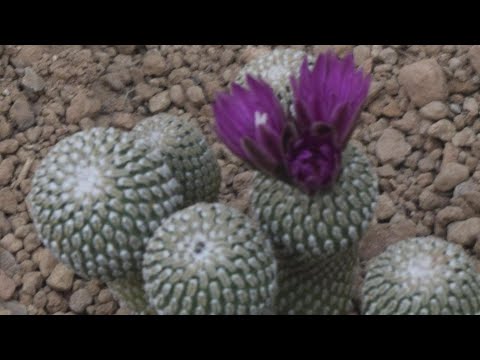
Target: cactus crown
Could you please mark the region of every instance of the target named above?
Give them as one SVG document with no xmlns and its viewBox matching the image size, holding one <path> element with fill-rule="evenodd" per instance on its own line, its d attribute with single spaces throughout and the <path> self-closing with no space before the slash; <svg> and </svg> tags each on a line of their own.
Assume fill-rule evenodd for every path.
<svg viewBox="0 0 480 360">
<path fill-rule="evenodd" d="M 475 268 L 473 261 L 466 253 L 461 246 L 431 236 L 422 238 L 414 238 L 391 245 L 384 253 L 371 260 L 367 267 L 367 271 L 363 291 L 364 304 L 363 309 L 364 314 L 422 314 L 426 315 L 455 314 L 474 314 L 480 312 L 480 277 Z"/>
<path fill-rule="evenodd" d="M 246 216 L 233 209 L 220 204 L 210 204 L 200 203 L 178 212 L 166 219 L 149 242 L 145 255 L 143 272 L 146 291 L 150 299 L 151 305 L 160 314 L 257 314 L 270 307 L 271 298 L 274 287 L 275 267 L 268 242 Z"/>
<path fill-rule="evenodd" d="M 151 153 L 145 143 L 137 140 L 130 134 L 113 129 L 96 128 L 76 134 L 58 143 L 48 154 L 33 177 L 31 191 L 27 199 L 35 226 L 43 243 L 60 259 L 74 268 L 77 273 L 86 277 L 99 277 L 106 282 L 138 270 L 142 259 L 145 237 L 151 235 L 159 226 L 158 220 L 176 210 L 183 200 L 179 192 L 180 188 L 170 169 L 159 155 Z"/>
<path fill-rule="evenodd" d="M 221 179 L 220 170 L 213 152 L 209 147 L 207 141 L 195 123 L 193 119 L 186 120 L 173 115 L 164 113 L 143 120 L 133 129 L 133 133 L 137 138 L 142 139 L 155 151 L 160 152 L 171 169 L 175 177 L 180 183 L 184 197 L 184 208 L 198 202 L 210 202 L 216 200 L 219 192 Z"/>
</svg>

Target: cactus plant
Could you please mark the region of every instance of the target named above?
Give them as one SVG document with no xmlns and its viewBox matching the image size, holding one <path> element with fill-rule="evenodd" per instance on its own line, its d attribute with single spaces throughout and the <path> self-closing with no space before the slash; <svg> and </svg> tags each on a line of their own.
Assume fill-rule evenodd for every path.
<svg viewBox="0 0 480 360">
<path fill-rule="evenodd" d="M 341 60 L 331 52 L 319 56 L 312 68 L 306 56 L 298 74 L 291 72 L 292 101 L 294 110 L 285 109 L 269 82 L 246 75 L 247 88 L 233 83 L 230 94 L 220 94 L 214 105 L 218 135 L 231 151 L 258 170 L 253 189 L 252 200 L 253 213 L 273 242 L 275 255 L 278 261 L 279 289 L 275 304 L 276 312 L 294 314 L 320 314 L 343 313 L 348 311 L 353 269 L 356 262 L 358 241 L 372 218 L 377 195 L 377 179 L 364 155 L 349 142 L 368 92 L 370 81 L 362 72 L 356 70 L 352 54 Z"/>
<path fill-rule="evenodd" d="M 161 220 L 179 208 L 183 201 L 181 188 L 162 156 L 150 150 L 148 145 L 131 134 L 112 129 L 97 128 L 77 133 L 61 141 L 51 149 L 35 173 L 32 182 L 32 188 L 27 200 L 34 224 L 41 240 L 60 260 L 69 265 L 81 276 L 88 278 L 95 277 L 107 282 L 120 281 L 140 273 L 146 239 L 159 227 Z"/>
<path fill-rule="evenodd" d="M 253 213 L 265 232 L 270 235 L 279 264 L 278 269 L 279 294 L 276 306 L 278 312 L 283 313 L 335 314 L 347 312 L 351 305 L 350 301 L 359 240 L 366 230 L 373 215 L 377 194 L 377 180 L 365 156 L 354 147 L 349 145 L 344 154 L 342 172 L 332 189 L 309 196 L 293 186 L 257 172 L 253 184 L 252 203 Z"/>
<path fill-rule="evenodd" d="M 480 314 L 480 276 L 473 261 L 460 245 L 450 243 L 435 236 L 408 239 L 391 245 L 381 254 L 373 259 L 367 264 L 365 280 L 362 289 L 363 298 L 362 313 L 368 315 L 469 315 Z"/>
<path fill-rule="evenodd" d="M 162 225 L 148 243 L 144 259 L 143 270 L 145 289 L 152 307 L 160 314 L 261 314 L 271 309 L 272 294 L 275 290 L 275 265 L 269 244 L 264 236 L 248 218 L 236 210 L 221 204 L 212 204 L 200 203 L 177 212 L 163 221 Z"/>
<path fill-rule="evenodd" d="M 212 202 L 217 199 L 221 183 L 220 171 L 217 161 L 204 136 L 192 120 L 185 120 L 173 115 L 164 113 L 142 120 L 133 130 L 134 135 L 143 139 L 154 149 L 159 151 L 164 157 L 166 162 L 172 170 L 176 178 L 182 187 L 184 199 L 183 208 L 198 202 Z"/>
</svg>

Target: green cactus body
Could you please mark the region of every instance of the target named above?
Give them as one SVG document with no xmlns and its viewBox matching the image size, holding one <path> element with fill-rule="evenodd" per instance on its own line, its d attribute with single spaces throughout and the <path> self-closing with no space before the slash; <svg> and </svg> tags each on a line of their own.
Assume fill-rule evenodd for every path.
<svg viewBox="0 0 480 360">
<path fill-rule="evenodd" d="M 152 306 L 158 314 L 194 314 L 198 315 L 209 314 L 215 315 L 224 314 L 262 314 L 271 309 L 272 294 L 275 290 L 275 263 L 267 239 L 252 223 L 250 219 L 236 210 L 220 204 L 209 204 L 201 203 L 177 212 L 164 221 L 148 244 L 145 256 L 143 273 L 145 284 L 145 290 Z"/>
<path fill-rule="evenodd" d="M 156 315 L 155 311 L 151 307 L 145 294 L 144 285 L 142 274 L 139 272 L 130 275 L 125 278 L 118 279 L 107 283 L 107 285 L 115 299 L 123 306 L 125 306 L 133 311 L 138 315 Z"/>
<path fill-rule="evenodd" d="M 354 247 L 324 259 L 319 259 L 277 256 L 278 266 L 278 278 L 279 290 L 275 306 L 277 313 L 292 315 L 325 315 L 330 314 L 335 315 L 344 314 L 350 311 L 352 307 L 351 298 L 354 270 L 357 263 L 357 248 Z"/>
<path fill-rule="evenodd" d="M 248 74 L 254 77 L 260 77 L 270 85 L 286 110 L 290 110 L 293 114 L 295 112 L 292 105 L 293 100 L 293 96 L 290 84 L 290 77 L 293 75 L 298 76 L 302 63 L 307 55 L 305 52 L 292 49 L 275 49 L 270 53 L 257 58 L 248 63 L 239 73 L 235 82 L 243 86 L 246 84 L 246 75 Z M 313 66 L 313 58 L 309 57 L 309 63 Z"/>
<path fill-rule="evenodd" d="M 184 201 L 183 208 L 198 202 L 215 202 L 218 196 L 221 182 L 220 170 L 214 154 L 200 130 L 193 124 L 193 120 L 185 120 L 171 114 L 160 114 L 141 121 L 132 131 L 135 135 L 145 140 L 152 148 L 160 151 L 183 189 Z"/>
<path fill-rule="evenodd" d="M 43 243 L 63 262 L 69 265 L 80 275 L 87 278 L 95 277 L 107 282 L 127 277 L 140 272 L 145 242 L 160 225 L 161 220 L 179 208 L 183 201 L 180 186 L 162 157 L 150 151 L 147 145 L 130 134 L 113 129 L 96 128 L 82 132 L 63 140 L 53 147 L 36 172 L 32 181 L 32 188 L 27 200 L 35 226 Z"/>
<path fill-rule="evenodd" d="M 270 237 L 278 263 L 278 295 L 275 302 L 276 313 L 285 314 L 341 314 L 349 311 L 354 269 L 357 261 L 358 243 L 373 217 L 378 192 L 377 179 L 370 166 L 368 159 L 353 146 L 349 144 L 343 155 L 342 173 L 331 190 L 309 196 L 298 189 L 282 181 L 257 173 L 253 184 L 252 203 L 253 214 Z"/>
<path fill-rule="evenodd" d="M 432 236 L 431 237 L 415 238 L 399 242 L 388 247 L 384 253 L 371 260 L 367 265 L 365 281 L 362 289 L 363 295 L 362 314 L 370 315 L 471 315 L 480 313 L 480 276 L 473 261 L 460 246 Z"/>
</svg>

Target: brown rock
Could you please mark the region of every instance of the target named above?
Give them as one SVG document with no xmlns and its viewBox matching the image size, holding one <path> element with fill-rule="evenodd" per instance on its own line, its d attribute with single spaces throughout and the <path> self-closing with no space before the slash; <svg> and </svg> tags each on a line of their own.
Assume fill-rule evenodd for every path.
<svg viewBox="0 0 480 360">
<path fill-rule="evenodd" d="M 436 168 L 436 160 L 431 157 L 432 156 L 428 156 L 426 157 L 421 159 L 417 162 L 418 168 L 422 173 L 428 172 Z"/>
<path fill-rule="evenodd" d="M 35 124 L 35 117 L 33 112 L 28 101 L 23 97 L 19 97 L 13 104 L 10 109 L 9 115 L 12 121 L 18 129 L 22 131 L 27 129 Z"/>
<path fill-rule="evenodd" d="M 405 89 L 412 102 L 418 106 L 421 107 L 435 100 L 443 101 L 447 99 L 448 95 L 448 88 L 446 78 L 441 67 L 440 67 L 435 59 L 427 59 L 405 66 L 400 70 L 399 77 L 399 82 Z"/>
<path fill-rule="evenodd" d="M 24 239 L 33 229 L 32 225 L 30 224 L 26 225 L 22 225 L 16 228 L 14 233 L 15 237 L 19 238 L 20 239 Z"/>
<path fill-rule="evenodd" d="M 463 110 L 468 112 L 469 113 L 474 116 L 478 115 L 479 111 L 479 105 L 476 99 L 472 97 L 466 97 L 463 104 Z"/>
<path fill-rule="evenodd" d="M 66 112 L 66 119 L 67 123 L 72 124 L 76 124 L 82 119 L 88 117 L 92 117 L 100 111 L 101 107 L 101 103 L 99 99 L 95 98 L 89 98 L 85 93 L 81 92 L 72 99 L 72 100 Z"/>
<path fill-rule="evenodd" d="M 388 221 L 395 213 L 395 206 L 388 194 L 383 194 L 379 196 L 377 204 L 376 215 L 378 220 L 381 221 Z"/>
<path fill-rule="evenodd" d="M 50 314 L 54 314 L 61 311 L 65 313 L 68 309 L 68 304 L 66 300 L 59 293 L 55 291 L 52 291 L 47 294 L 47 302 L 46 309 Z"/>
<path fill-rule="evenodd" d="M 36 308 L 41 309 L 43 309 L 45 306 L 47 302 L 47 296 L 45 292 L 46 291 L 40 290 L 34 295 L 33 300 L 33 304 Z"/>
<path fill-rule="evenodd" d="M 239 192 L 249 187 L 254 175 L 253 171 L 245 171 L 234 176 L 232 185 L 233 189 L 237 192 Z"/>
<path fill-rule="evenodd" d="M 173 85 L 178 84 L 183 80 L 187 78 L 191 75 L 190 69 L 189 69 L 185 67 L 181 67 L 183 68 L 175 69 L 170 73 L 168 77 L 168 81 Z"/>
<path fill-rule="evenodd" d="M 7 188 L 4 188 L 0 190 L 0 212 L 4 212 L 6 214 L 13 214 L 16 212 L 17 206 L 17 200 L 15 194 L 11 189 Z"/>
<path fill-rule="evenodd" d="M 406 142 L 405 137 L 402 133 L 397 130 L 393 129 L 386 129 L 381 136 L 377 142 L 375 151 L 377 156 L 382 163 L 392 163 L 393 165 L 397 165 L 403 162 L 408 154 L 411 152 L 411 146 Z"/>
<path fill-rule="evenodd" d="M 45 52 L 45 47 L 40 45 L 24 45 L 20 50 L 17 55 L 13 58 L 11 60 L 15 67 L 24 68 L 28 66 L 31 66 L 40 60 Z"/>
<path fill-rule="evenodd" d="M 92 296 L 96 296 L 101 290 L 102 285 L 100 281 L 97 279 L 93 279 L 91 280 L 90 280 L 86 283 L 85 288 L 89 291 Z"/>
<path fill-rule="evenodd" d="M 439 208 L 445 207 L 448 203 L 449 202 L 449 198 L 447 197 L 441 196 L 432 192 L 428 189 L 424 189 L 426 190 L 423 190 L 419 197 L 419 205 L 421 209 L 426 210 L 433 210 Z"/>
<path fill-rule="evenodd" d="M 392 121 L 392 126 L 406 134 L 411 134 L 415 132 L 417 128 L 418 130 L 419 119 L 418 115 L 416 111 L 408 111 L 403 117 L 402 119 L 398 120 Z"/>
<path fill-rule="evenodd" d="M 382 109 L 382 114 L 390 118 L 397 117 L 401 116 L 403 112 L 402 111 L 400 108 L 398 103 L 394 100 L 390 101 L 389 101 L 387 105 Z"/>
<path fill-rule="evenodd" d="M 385 48 L 379 53 L 378 58 L 384 62 L 384 63 L 392 65 L 396 64 L 398 60 L 398 55 L 394 49 L 392 48 Z"/>
<path fill-rule="evenodd" d="M 149 109 L 151 113 L 155 113 L 162 112 L 166 110 L 167 110 L 171 103 L 168 91 L 164 91 L 152 97 L 149 102 Z"/>
<path fill-rule="evenodd" d="M 468 57 L 472 66 L 477 73 L 480 74 L 480 45 L 475 45 L 471 47 L 468 53 Z"/>
<path fill-rule="evenodd" d="M 227 66 L 233 62 L 235 58 L 235 53 L 230 49 L 226 49 L 221 55 L 219 61 L 222 66 Z"/>
<path fill-rule="evenodd" d="M 15 139 L 7 139 L 0 142 L 0 155 L 5 154 L 12 154 L 16 152 L 19 146 L 19 144 L 17 140 Z"/>
<path fill-rule="evenodd" d="M 136 45 L 117 45 L 116 47 L 117 51 L 121 54 L 127 55 L 131 55 L 135 50 L 136 49 Z"/>
<path fill-rule="evenodd" d="M 389 178 L 397 176 L 394 168 L 389 164 L 388 164 L 377 168 L 377 174 L 381 177 Z"/>
<path fill-rule="evenodd" d="M 43 277 L 47 278 L 51 273 L 55 267 L 58 263 L 58 261 L 49 250 L 45 248 L 41 248 L 34 252 L 32 259 L 39 267 L 41 273 Z"/>
<path fill-rule="evenodd" d="M 465 127 L 462 131 L 458 133 L 452 138 L 452 144 L 458 147 L 463 147 L 470 146 L 476 141 L 476 137 L 474 132 L 473 131 L 470 127 Z"/>
<path fill-rule="evenodd" d="M 448 206 L 439 211 L 436 216 L 436 221 L 440 226 L 444 227 L 449 224 L 453 222 L 464 220 L 466 219 L 466 216 L 461 208 L 456 206 Z"/>
<path fill-rule="evenodd" d="M 116 311 L 115 315 L 119 315 L 130 316 L 135 314 L 131 310 L 126 307 L 121 307 Z"/>
<path fill-rule="evenodd" d="M 24 247 L 25 250 L 30 253 L 36 249 L 41 245 L 41 243 L 36 233 L 34 232 L 30 232 L 24 239 L 23 241 Z"/>
<path fill-rule="evenodd" d="M 76 313 L 79 314 L 83 313 L 88 305 L 92 304 L 93 300 L 93 298 L 88 291 L 89 290 L 84 289 L 80 289 L 76 291 L 71 295 L 69 302 L 70 309 Z"/>
<path fill-rule="evenodd" d="M 145 56 L 143 62 L 143 66 L 142 68 L 145 75 L 152 76 L 159 76 L 164 75 L 167 69 L 167 64 L 164 58 L 159 52 L 155 51 L 149 51 Z"/>
<path fill-rule="evenodd" d="M 418 176 L 417 179 L 416 183 L 421 187 L 426 187 L 432 184 L 434 179 L 433 180 L 433 175 L 430 173 L 423 173 Z"/>
<path fill-rule="evenodd" d="M 6 234 L 0 241 L 0 245 L 5 249 L 14 254 L 18 251 L 23 248 L 23 244 L 21 240 L 17 239 L 13 234 Z"/>
<path fill-rule="evenodd" d="M 454 162 L 454 163 L 458 161 L 459 150 L 451 143 L 446 143 L 445 146 L 443 153 L 442 167 L 446 165 L 448 163 Z"/>
<path fill-rule="evenodd" d="M 182 86 L 177 84 L 178 85 L 173 85 L 170 89 L 169 93 L 171 101 L 178 107 L 181 108 L 185 103 L 185 95 Z"/>
<path fill-rule="evenodd" d="M 130 75 L 130 72 L 125 68 L 121 68 L 123 69 L 110 73 L 106 74 L 103 79 L 105 82 L 112 90 L 117 91 L 121 91 L 130 83 L 132 79 Z"/>
<path fill-rule="evenodd" d="M 129 113 L 118 113 L 113 116 L 112 124 L 113 126 L 127 130 L 132 130 L 135 125 L 135 120 L 133 114 Z"/>
<path fill-rule="evenodd" d="M 476 181 L 472 178 L 456 186 L 454 192 L 454 198 L 463 196 L 473 192 L 480 192 L 480 186 L 477 181 Z"/>
<path fill-rule="evenodd" d="M 31 67 L 27 67 L 26 69 L 25 67 L 25 73 L 23 77 L 21 82 L 22 84 L 26 89 L 35 93 L 41 92 L 45 87 L 45 82 Z"/>
<path fill-rule="evenodd" d="M 206 95 L 207 98 L 209 102 L 213 102 L 215 100 L 216 96 L 221 90 L 221 86 L 219 82 L 215 80 L 214 80 L 206 82 L 204 87 Z"/>
<path fill-rule="evenodd" d="M 367 105 L 372 103 L 378 96 L 383 89 L 384 87 L 384 82 L 378 81 L 373 81 L 371 84 L 366 102 Z"/>
<path fill-rule="evenodd" d="M 29 142 L 33 144 L 34 143 L 36 143 L 38 139 L 39 139 L 42 132 L 42 128 L 38 126 L 30 128 L 25 132 L 25 135 Z"/>
<path fill-rule="evenodd" d="M 453 242 L 457 243 L 463 246 L 470 247 L 474 245 L 479 238 L 480 234 L 480 218 L 476 217 L 464 221 L 460 221 L 452 223 L 448 226 L 447 240 Z"/>
<path fill-rule="evenodd" d="M 22 281 L 23 285 L 21 291 L 22 292 L 31 295 L 32 297 L 41 286 L 43 282 L 43 278 L 40 272 L 36 271 L 32 272 L 28 272 L 23 276 Z"/>
<path fill-rule="evenodd" d="M 468 205 L 478 213 L 480 213 L 480 192 L 470 192 L 466 194 L 465 193 L 464 197 Z"/>
<path fill-rule="evenodd" d="M 366 61 L 368 59 L 371 57 L 371 50 L 369 46 L 365 45 L 361 45 L 354 47 L 353 52 L 353 53 L 356 65 L 359 66 L 363 65 Z"/>
<path fill-rule="evenodd" d="M 27 315 L 27 310 L 25 306 L 21 304 L 17 301 L 10 301 L 6 302 L 2 302 L 1 305 L 8 313 L 10 315 Z"/>
<path fill-rule="evenodd" d="M 449 111 L 447 106 L 443 103 L 439 101 L 434 101 L 430 103 L 429 103 L 421 108 L 420 111 L 420 115 L 421 115 L 425 118 L 431 120 L 439 120 L 444 118 L 448 116 Z"/>
<path fill-rule="evenodd" d="M 13 315 L 12 311 L 0 307 L 0 316 L 2 316 Z"/>
<path fill-rule="evenodd" d="M 383 253 L 388 246 L 397 242 L 416 236 L 416 227 L 414 222 L 410 220 L 403 220 L 393 224 L 377 224 L 371 225 L 360 242 L 360 257 L 362 261 L 367 261 L 380 254 Z"/>
<path fill-rule="evenodd" d="M 109 289 L 103 289 L 98 293 L 98 297 L 97 298 L 99 303 L 101 304 L 106 303 L 110 301 L 113 301 L 114 299 Z"/>
<path fill-rule="evenodd" d="M 205 103 L 205 96 L 202 88 L 198 86 L 192 86 L 187 89 L 186 94 L 189 101 L 196 105 L 200 105 Z"/>
<path fill-rule="evenodd" d="M 442 119 L 431 125 L 428 130 L 428 135 L 446 142 L 450 141 L 454 137 L 456 133 L 456 129 L 454 124 L 450 121 L 446 119 Z"/>
<path fill-rule="evenodd" d="M 15 169 L 14 162 L 12 159 L 8 158 L 0 162 L 0 187 L 4 186 L 9 184 L 13 176 L 14 171 Z"/>
<path fill-rule="evenodd" d="M 8 251 L 2 247 L 0 247 L 0 270 L 4 271 L 8 276 L 13 277 L 17 272 L 19 267 L 16 261 L 14 256 Z"/>
<path fill-rule="evenodd" d="M 114 314 L 117 308 L 117 306 L 115 302 L 112 301 L 107 303 L 98 305 L 96 308 L 95 314 L 98 315 L 110 315 Z"/>
<path fill-rule="evenodd" d="M 11 136 L 12 132 L 12 127 L 8 121 L 4 117 L 0 115 L 0 141 L 5 139 Z"/>
<path fill-rule="evenodd" d="M 135 88 L 135 93 L 139 98 L 142 101 L 149 99 L 157 92 L 157 90 L 151 86 L 143 82 L 138 84 Z"/>
<path fill-rule="evenodd" d="M 467 167 L 463 165 L 456 163 L 447 163 L 442 169 L 434 181 L 434 186 L 437 190 L 442 192 L 446 192 L 451 190 L 461 183 L 468 179 L 469 175 L 469 171 Z"/>
<path fill-rule="evenodd" d="M 47 280 L 47 285 L 53 289 L 57 291 L 65 291 L 69 290 L 72 286 L 73 282 L 74 273 L 72 269 L 62 263 L 58 263 L 53 270 Z"/>
<path fill-rule="evenodd" d="M 11 299 L 12 298 L 16 288 L 16 285 L 14 281 L 9 277 L 8 277 L 6 273 L 1 270 L 0 271 L 0 300 L 6 301 Z"/>
</svg>

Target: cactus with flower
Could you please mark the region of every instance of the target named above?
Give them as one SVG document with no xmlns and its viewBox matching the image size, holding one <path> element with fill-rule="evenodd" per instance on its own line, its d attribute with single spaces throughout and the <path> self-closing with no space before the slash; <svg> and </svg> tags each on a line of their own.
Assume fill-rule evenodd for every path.
<svg viewBox="0 0 480 360">
<path fill-rule="evenodd" d="M 259 76 L 245 75 L 246 87 L 232 83 L 231 92 L 219 95 L 214 105 L 218 135 L 231 151 L 257 170 L 253 186 L 252 203 L 253 214 L 271 239 L 278 264 L 278 293 L 275 300 L 276 312 L 287 314 L 335 314 L 349 312 L 354 268 L 357 261 L 358 242 L 372 218 L 378 192 L 377 179 L 366 157 L 349 142 L 369 90 L 370 78 L 355 68 L 352 54 L 341 60 L 331 52 L 319 56 L 314 65 L 310 66 L 306 56 L 296 77 L 294 68 L 291 73 L 285 72 L 283 76 L 289 76 L 292 92 L 292 107 L 284 106 L 273 88 Z"/>
</svg>

